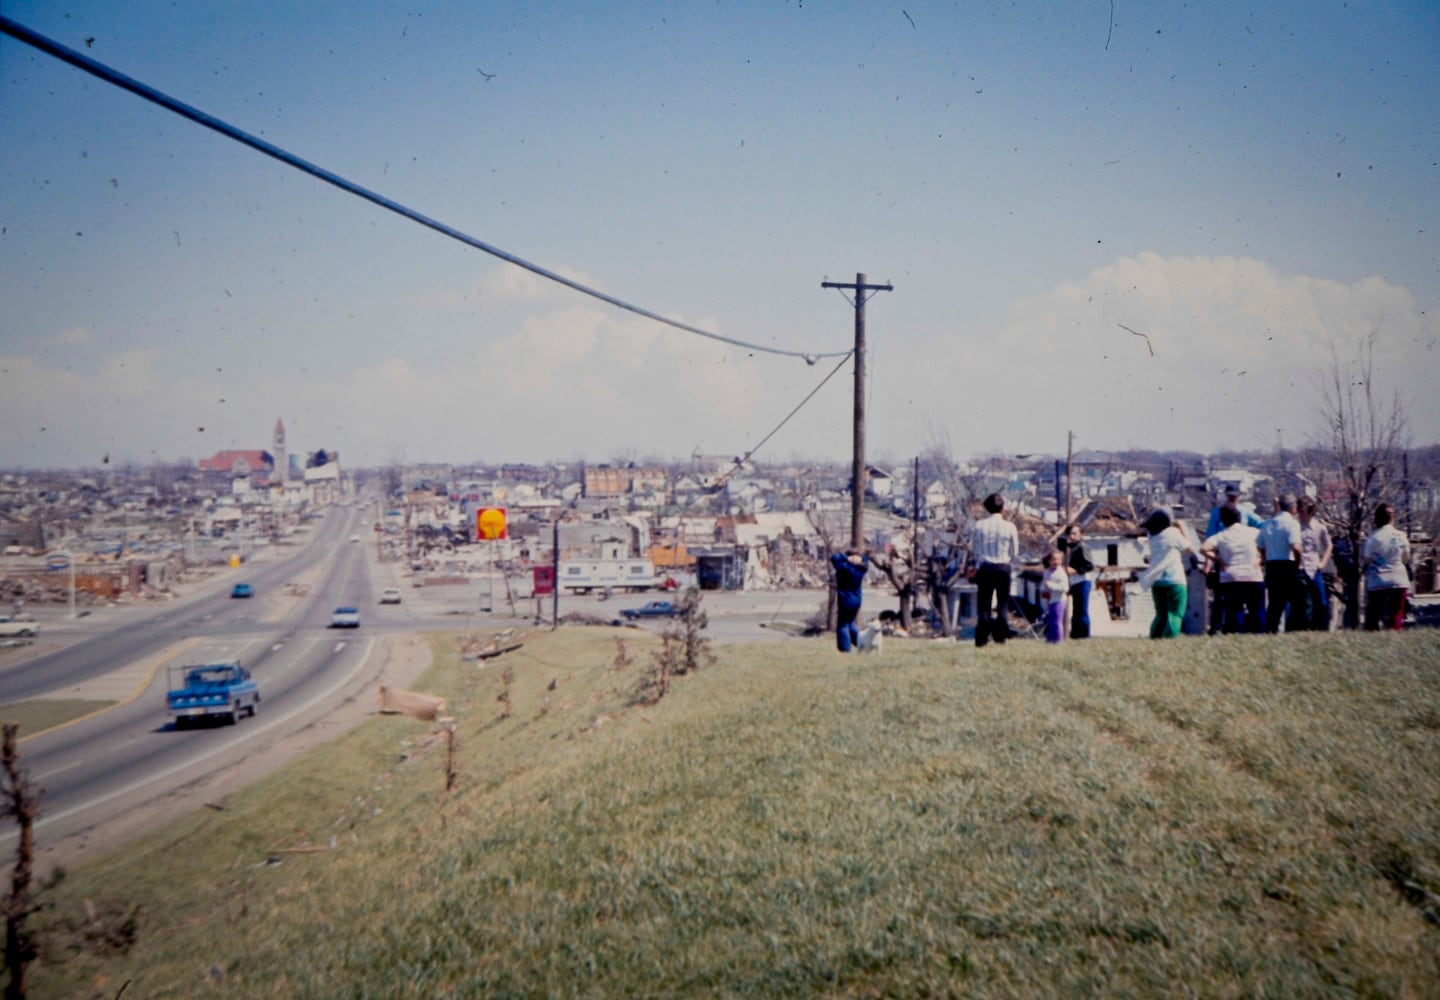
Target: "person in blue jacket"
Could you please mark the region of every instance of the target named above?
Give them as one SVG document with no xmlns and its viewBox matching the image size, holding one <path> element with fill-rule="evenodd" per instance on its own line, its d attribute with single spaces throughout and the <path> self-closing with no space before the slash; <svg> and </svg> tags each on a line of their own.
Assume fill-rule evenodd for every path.
<svg viewBox="0 0 1440 1000">
<path fill-rule="evenodd" d="M 863 581 L 869 569 L 869 554 L 851 550 L 846 553 L 833 553 L 831 558 L 835 574 L 837 598 L 837 614 L 836 637 L 838 650 L 843 653 L 850 652 L 858 643 L 858 630 L 856 622 L 861 606 Z"/>
</svg>

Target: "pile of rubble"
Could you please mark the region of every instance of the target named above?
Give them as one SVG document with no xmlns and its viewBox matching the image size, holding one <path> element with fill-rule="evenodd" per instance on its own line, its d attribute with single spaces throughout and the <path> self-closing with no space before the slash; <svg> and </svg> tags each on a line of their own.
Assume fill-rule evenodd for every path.
<svg viewBox="0 0 1440 1000">
<path fill-rule="evenodd" d="M 19 600 L 26 605 L 68 604 L 70 600 L 70 590 L 67 578 L 60 577 L 56 583 L 43 583 L 35 577 L 29 575 L 22 577 L 0 577 L 0 609 Z M 75 593 L 76 606 L 94 607 L 110 603 L 109 599 L 78 588 Z"/>
</svg>

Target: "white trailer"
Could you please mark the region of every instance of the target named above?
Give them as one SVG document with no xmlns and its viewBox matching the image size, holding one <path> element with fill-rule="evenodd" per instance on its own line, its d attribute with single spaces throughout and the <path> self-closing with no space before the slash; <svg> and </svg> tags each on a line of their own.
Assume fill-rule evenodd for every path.
<svg viewBox="0 0 1440 1000">
<path fill-rule="evenodd" d="M 587 593 L 594 589 L 642 592 L 657 587 L 654 567 L 650 559 L 636 558 L 632 559 L 598 560 L 577 560 L 565 562 L 560 565 L 559 588 L 575 593 Z"/>
</svg>

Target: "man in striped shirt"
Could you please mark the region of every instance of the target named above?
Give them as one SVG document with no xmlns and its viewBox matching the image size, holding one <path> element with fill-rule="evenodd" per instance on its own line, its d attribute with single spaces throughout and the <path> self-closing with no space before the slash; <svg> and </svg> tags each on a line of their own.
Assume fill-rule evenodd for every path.
<svg viewBox="0 0 1440 1000">
<path fill-rule="evenodd" d="M 1010 596 L 1013 564 L 1019 557 L 1019 539 L 1015 525 L 1003 518 L 1004 500 L 1000 494 L 992 493 L 982 504 L 989 515 L 973 523 L 969 534 L 970 560 L 975 569 L 973 577 L 977 587 L 978 620 L 975 637 L 976 647 L 984 647 L 992 637 L 999 645 L 1012 635 L 1006 617 Z"/>
</svg>

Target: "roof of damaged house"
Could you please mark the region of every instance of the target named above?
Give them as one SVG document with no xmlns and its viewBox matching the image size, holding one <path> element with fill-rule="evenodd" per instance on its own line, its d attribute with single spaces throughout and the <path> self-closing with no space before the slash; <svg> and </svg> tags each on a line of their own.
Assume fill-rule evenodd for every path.
<svg viewBox="0 0 1440 1000">
<path fill-rule="evenodd" d="M 1019 537 L 1021 561 L 1028 563 L 1039 562 L 1052 546 L 1052 540 L 1058 531 L 1057 527 L 1038 516 L 1019 511 L 1007 504 L 1002 516 L 1014 524 Z M 969 506 L 971 524 L 990 516 L 980 501 Z"/>
<path fill-rule="evenodd" d="M 1145 535 L 1145 530 L 1130 498 L 1125 496 L 1102 496 L 1089 500 L 1074 519 L 1088 537 L 1109 535 L 1131 537 Z"/>
<path fill-rule="evenodd" d="M 198 467 L 202 471 L 236 472 L 238 466 L 240 471 L 246 472 L 263 470 L 273 467 L 273 458 L 265 451 L 256 449 L 254 450 L 223 450 L 215 453 L 211 458 L 199 460 Z"/>
</svg>

